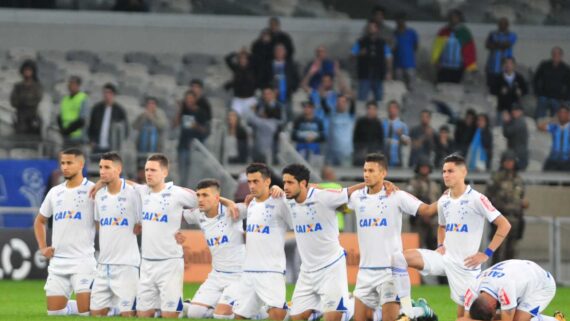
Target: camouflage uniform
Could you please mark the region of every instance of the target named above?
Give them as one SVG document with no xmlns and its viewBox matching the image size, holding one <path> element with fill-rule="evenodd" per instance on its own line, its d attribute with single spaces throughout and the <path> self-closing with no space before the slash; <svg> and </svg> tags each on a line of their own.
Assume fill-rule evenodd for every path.
<svg viewBox="0 0 570 321">
<path fill-rule="evenodd" d="M 495 253 L 493 259 L 493 264 L 501 261 L 516 258 L 516 246 L 518 242 L 522 237 L 524 229 L 523 204 L 525 192 L 525 188 L 524 183 L 520 175 L 515 171 L 501 170 L 492 174 L 490 180 L 487 184 L 486 195 L 497 209 L 507 218 L 511 225 L 511 229 L 507 237 Z M 495 228 L 492 224 L 491 235 L 495 233 Z"/>
<path fill-rule="evenodd" d="M 439 184 L 420 174 L 417 174 L 408 182 L 407 191 L 415 196 L 424 203 L 430 204 L 438 200 L 442 193 Z M 437 246 L 437 228 L 438 226 L 437 215 L 435 215 L 430 218 L 410 216 L 410 223 L 413 231 L 419 233 L 421 246 L 422 248 L 431 249 L 435 249 Z"/>
</svg>

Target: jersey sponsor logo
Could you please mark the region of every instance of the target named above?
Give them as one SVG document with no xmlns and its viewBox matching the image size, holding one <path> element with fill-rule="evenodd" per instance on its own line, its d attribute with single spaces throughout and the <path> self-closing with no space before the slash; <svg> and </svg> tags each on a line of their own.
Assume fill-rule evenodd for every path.
<svg viewBox="0 0 570 321">
<path fill-rule="evenodd" d="M 491 212 L 496 211 L 496 210 L 492 204 L 491 203 L 486 196 L 482 195 L 480 197 L 481 202 L 486 209 Z"/>
<path fill-rule="evenodd" d="M 229 239 L 226 234 L 221 236 L 215 237 L 207 239 L 206 240 L 208 246 L 211 247 L 217 246 L 220 245 L 227 243 L 229 243 Z"/>
<path fill-rule="evenodd" d="M 108 197 L 109 196 L 105 195 L 100 198 L 101 201 L 105 201 Z"/>
<path fill-rule="evenodd" d="M 251 233 L 257 233 L 266 234 L 270 234 L 270 227 L 266 225 L 252 224 L 248 224 L 246 228 L 246 232 Z"/>
<path fill-rule="evenodd" d="M 378 227 L 387 226 L 387 219 L 385 218 L 367 218 L 363 219 L 359 219 L 359 226 L 364 228 L 373 227 Z"/>
<path fill-rule="evenodd" d="M 103 226 L 129 226 L 128 221 L 126 218 L 122 218 L 110 217 L 100 218 L 100 225 Z"/>
<path fill-rule="evenodd" d="M 54 216 L 54 220 L 57 221 L 64 219 L 75 220 L 81 220 L 82 218 L 82 213 L 79 211 L 73 211 L 65 210 L 67 211 L 56 212 Z"/>
<path fill-rule="evenodd" d="M 461 224 L 450 223 L 446 224 L 446 232 L 454 232 L 465 233 L 469 232 L 467 224 Z"/>
<path fill-rule="evenodd" d="M 443 204 L 443 208 L 445 209 L 446 208 L 450 205 L 450 201 L 445 201 Z"/>
<path fill-rule="evenodd" d="M 295 227 L 295 231 L 298 233 L 307 233 L 316 232 L 322 230 L 322 227 L 320 223 L 316 223 L 314 224 L 308 224 L 296 225 Z"/>
<path fill-rule="evenodd" d="M 142 215 L 142 220 L 148 221 L 152 221 L 159 222 L 168 223 L 168 215 L 166 214 L 151 212 L 143 212 Z"/>
</svg>

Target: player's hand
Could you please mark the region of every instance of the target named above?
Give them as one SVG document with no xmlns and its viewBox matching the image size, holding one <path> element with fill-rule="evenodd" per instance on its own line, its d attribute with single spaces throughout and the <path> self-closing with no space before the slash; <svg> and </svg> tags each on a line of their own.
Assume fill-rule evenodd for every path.
<svg viewBox="0 0 570 321">
<path fill-rule="evenodd" d="M 142 231 L 142 225 L 140 224 L 135 224 L 134 228 L 133 229 L 133 233 L 136 235 L 140 235 Z"/>
<path fill-rule="evenodd" d="M 48 246 L 50 247 L 47 247 L 40 249 L 41 254 L 48 259 L 51 259 L 54 255 L 55 250 L 54 247 Z"/>
<path fill-rule="evenodd" d="M 384 180 L 384 183 L 383 183 L 386 193 L 387 197 L 388 196 L 394 192 L 395 192 L 400 190 L 398 186 L 397 186 L 393 183 L 390 181 Z"/>
<path fill-rule="evenodd" d="M 249 205 L 254 198 L 255 197 L 251 194 L 249 194 L 245 197 L 244 202 L 247 207 L 248 205 L 249 207 Z"/>
<path fill-rule="evenodd" d="M 99 190 L 105 186 L 105 182 L 104 184 L 101 180 L 98 180 L 94 186 L 93 186 L 89 192 L 89 198 L 94 199 L 96 194 Z"/>
<path fill-rule="evenodd" d="M 475 268 L 479 266 L 481 264 L 487 261 L 489 258 L 487 255 L 481 252 L 480 252 L 468 257 L 464 260 L 464 263 L 467 268 Z"/>
<path fill-rule="evenodd" d="M 277 185 L 273 185 L 270 189 L 270 193 L 273 198 L 279 198 L 283 196 L 284 195 L 284 191 L 278 186 Z"/>
<path fill-rule="evenodd" d="M 230 202 L 227 207 L 229 210 L 230 216 L 231 216 L 233 220 L 238 220 L 240 216 L 239 210 L 235 202 Z"/>
<path fill-rule="evenodd" d="M 440 254 L 443 255 L 445 254 L 446 250 L 445 246 L 443 245 L 441 246 L 439 246 L 435 251 Z"/>
<path fill-rule="evenodd" d="M 186 238 L 182 232 L 178 231 L 175 235 L 176 242 L 181 245 L 185 242 Z"/>
</svg>

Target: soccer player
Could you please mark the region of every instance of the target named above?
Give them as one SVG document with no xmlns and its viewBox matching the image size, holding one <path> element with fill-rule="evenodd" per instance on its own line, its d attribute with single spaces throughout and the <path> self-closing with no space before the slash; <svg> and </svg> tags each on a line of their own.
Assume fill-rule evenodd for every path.
<svg viewBox="0 0 570 321">
<path fill-rule="evenodd" d="M 404 315 L 400 320 L 416 317 L 411 305 L 411 290 L 409 276 L 407 271 L 408 267 L 418 269 L 424 275 L 447 276 L 451 292 L 451 298 L 457 305 L 457 317 L 464 315 L 463 298 L 469 284 L 474 281 L 480 271 L 480 265 L 488 260 L 503 241 L 510 229 L 509 221 L 497 211 L 486 197 L 465 183 L 467 170 L 464 158 L 459 155 L 452 154 L 444 159 L 443 170 L 443 182 L 448 189 L 438 201 L 438 246 L 437 250 L 414 249 L 393 253 L 392 258 L 392 269 L 397 291 L 400 298 Z M 498 227 L 490 243 L 484 252 L 479 252 L 482 238 L 485 219 Z"/>
<path fill-rule="evenodd" d="M 140 268 L 140 279 L 137 297 L 137 317 L 153 317 L 156 310 L 160 310 L 162 318 L 178 318 L 183 308 L 182 302 L 184 267 L 182 246 L 177 242 L 175 236 L 180 227 L 184 208 L 192 209 L 197 207 L 197 199 L 194 191 L 164 182 L 168 174 L 169 163 L 167 158 L 161 154 L 154 154 L 149 157 L 145 165 L 145 171 L 146 185 L 139 185 L 135 186 L 142 199 L 142 260 Z"/>
<path fill-rule="evenodd" d="M 320 190 L 308 186 L 310 173 L 306 167 L 300 164 L 290 164 L 282 170 L 285 195 L 294 227 L 297 244 L 302 263 L 292 299 L 291 320 L 308 320 L 315 311 L 322 311 L 325 321 L 340 321 L 347 310 L 346 305 L 349 297 L 345 253 L 339 242 L 338 222 L 336 216 L 336 208 L 347 203 L 350 194 L 355 190 L 364 187 L 363 183 L 340 190 Z"/>
<path fill-rule="evenodd" d="M 381 319 L 385 321 L 395 321 L 400 313 L 400 306 L 391 270 L 391 255 L 395 252 L 402 252 L 402 241 L 401 237 L 402 221 L 402 214 L 429 216 L 437 214 L 437 203 L 430 205 L 425 204 L 412 195 L 404 191 L 398 190 L 387 196 L 384 187 L 384 179 L 387 174 L 387 159 L 381 154 L 376 153 L 367 155 L 363 169 L 365 187 L 352 193 L 348 204 L 349 208 L 355 211 L 357 222 L 357 232 L 360 251 L 360 264 L 354 294 L 355 300 L 354 321 L 366 321 L 381 306 L 382 315 Z M 420 300 L 421 305 L 415 308 L 416 316 L 428 319 L 434 318 L 433 311 L 425 304 L 425 300 Z"/>
<path fill-rule="evenodd" d="M 89 315 L 91 286 L 96 272 L 96 261 L 94 255 L 94 240 L 96 231 L 93 213 L 93 202 L 87 195 L 94 184 L 82 175 L 85 159 L 80 149 L 68 149 L 60 153 L 60 167 L 66 182 L 52 188 L 48 193 L 40 208 L 34 223 L 34 232 L 41 254 L 49 260 L 47 281 L 44 288 L 46 292 L 48 315 L 61 315 L 78 314 L 84 316 Z M 45 226 L 49 217 L 53 217 L 52 245 L 47 247 Z M 73 291 L 76 295 L 76 302 L 68 301 Z"/>
<path fill-rule="evenodd" d="M 135 304 L 139 275 L 140 255 L 135 232 L 135 226 L 140 225 L 141 199 L 135 189 L 120 177 L 122 169 L 122 161 L 118 153 L 110 152 L 102 155 L 99 165 L 100 181 L 106 186 L 97 192 L 95 199 L 95 220 L 99 226 L 99 252 L 97 275 L 92 286 L 91 305 L 91 316 L 107 316 L 111 308 L 118 307 L 121 316 L 130 317 L 135 316 Z"/>
<path fill-rule="evenodd" d="M 217 319 L 233 319 L 232 306 L 237 295 L 238 287 L 242 272 L 242 267 L 245 255 L 243 220 L 234 220 L 230 214 L 228 208 L 220 203 L 220 183 L 216 180 L 206 179 L 199 182 L 196 188 L 199 209 L 191 210 L 185 210 L 183 215 L 188 224 L 197 224 L 203 232 L 212 257 L 212 270 L 205 281 L 197 291 L 187 308 L 187 317 L 200 319 L 213 317 Z"/>
<path fill-rule="evenodd" d="M 482 273 L 466 292 L 464 302 L 465 316 L 459 320 L 464 321 L 477 320 L 490 321 L 495 319 L 496 314 L 499 314 L 501 321 L 564 321 L 566 317 L 560 312 L 556 312 L 553 317 L 539 314 L 545 309 L 555 296 L 556 286 L 553 276 L 535 263 L 527 260 L 507 260 L 494 265 Z"/>
<path fill-rule="evenodd" d="M 269 319 L 282 321 L 286 316 L 287 312 L 285 278 L 286 261 L 284 249 L 286 231 L 291 225 L 290 217 L 285 203 L 282 198 L 274 198 L 270 196 L 271 175 L 270 170 L 265 164 L 253 163 L 247 167 L 246 172 L 250 193 L 254 197 L 247 207 L 246 252 L 239 294 L 233 308 L 236 319 L 249 319 L 257 317 L 262 307 L 266 306 Z"/>
</svg>

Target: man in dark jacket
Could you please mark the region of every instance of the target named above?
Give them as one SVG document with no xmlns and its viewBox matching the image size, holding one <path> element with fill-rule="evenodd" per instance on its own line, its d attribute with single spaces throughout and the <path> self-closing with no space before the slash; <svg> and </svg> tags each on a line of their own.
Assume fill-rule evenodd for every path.
<svg viewBox="0 0 570 321">
<path fill-rule="evenodd" d="M 366 116 L 361 117 L 357 120 L 354 131 L 353 142 L 354 146 L 353 163 L 354 166 L 361 166 L 364 164 L 364 160 L 367 154 L 383 151 L 384 133 L 382 123 L 378 117 L 378 107 L 375 101 L 370 101 L 367 105 L 367 111 Z"/>
<path fill-rule="evenodd" d="M 287 59 L 293 59 L 295 51 L 295 48 L 291 36 L 287 33 L 282 30 L 279 18 L 275 17 L 270 17 L 268 28 L 270 32 L 273 49 L 279 44 L 284 45 L 287 53 Z"/>
<path fill-rule="evenodd" d="M 539 119 L 548 116 L 548 111 L 552 117 L 556 114 L 561 102 L 569 99 L 570 93 L 570 68 L 563 60 L 563 50 L 559 47 L 554 47 L 551 52 L 551 60 L 542 61 L 535 74 L 533 81 L 534 91 L 538 99 L 538 104 L 535 114 L 535 118 Z"/>
<path fill-rule="evenodd" d="M 523 76 L 515 71 L 515 59 L 510 57 L 503 60 L 503 73 L 498 75 L 494 82 L 493 80 L 490 90 L 492 94 L 496 96 L 498 101 L 497 108 L 497 121 L 500 125 L 501 116 L 504 111 L 510 112 L 514 103 L 520 103 L 520 98 L 528 93 L 527 83 Z"/>
<path fill-rule="evenodd" d="M 517 159 L 517 166 L 519 170 L 525 170 L 528 164 L 528 130 L 522 107 L 518 104 L 513 105 L 511 113 L 504 111 L 502 116 L 503 118 L 503 134 L 507 140 L 507 148 L 513 152 Z"/>
<path fill-rule="evenodd" d="M 129 126 L 126 112 L 122 106 L 115 102 L 115 96 L 117 91 L 114 85 L 108 83 L 103 86 L 103 100 L 92 107 L 88 133 L 89 140 L 92 146 L 94 153 L 102 153 L 107 152 L 113 149 L 119 149 L 121 141 L 128 137 L 128 130 Z M 122 129 L 115 126 L 122 125 Z M 119 132 L 125 136 L 120 137 Z"/>
<path fill-rule="evenodd" d="M 308 101 L 303 103 L 303 115 L 296 119 L 293 126 L 292 136 L 292 140 L 297 143 L 296 148 L 298 152 L 304 155 L 305 159 L 310 160 L 311 155 L 321 155 L 321 150 L 320 145 L 325 139 L 323 121 L 315 117 L 315 107 L 312 102 Z"/>
</svg>

